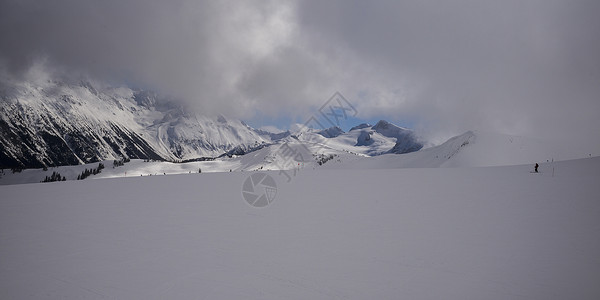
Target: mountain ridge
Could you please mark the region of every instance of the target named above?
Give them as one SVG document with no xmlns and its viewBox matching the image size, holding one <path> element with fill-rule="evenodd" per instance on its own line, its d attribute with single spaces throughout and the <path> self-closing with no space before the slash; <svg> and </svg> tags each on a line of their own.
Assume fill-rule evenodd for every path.
<svg viewBox="0 0 600 300">
<path fill-rule="evenodd" d="M 185 109 L 161 98 L 155 93 L 122 87 L 115 88 L 102 86 L 86 81 L 75 83 L 48 81 L 40 83 L 11 81 L 3 84 L 4 89 L 0 93 L 0 165 L 4 168 L 38 167 L 80 164 L 124 157 L 175 161 L 203 157 L 216 157 L 238 146 L 250 147 L 257 143 L 271 142 L 273 137 L 257 131 L 238 120 L 223 121 L 224 117 L 220 116 L 215 119 L 185 113 Z"/>
<path fill-rule="evenodd" d="M 176 162 L 205 160 L 225 156 L 240 156 L 293 136 L 303 136 L 304 141 L 317 140 L 337 149 L 369 155 L 378 155 L 386 153 L 405 153 L 423 148 L 411 131 L 382 120 L 375 126 L 364 124 L 354 127 L 347 133 L 337 126 L 319 131 L 297 132 L 286 131 L 277 133 L 253 128 L 242 121 L 219 115 L 214 118 L 190 113 L 180 104 L 155 92 L 124 87 L 113 87 L 100 83 L 87 80 L 50 80 L 45 78 L 41 80 L 20 81 L 12 79 L 4 79 L 0 84 L 0 168 L 38 168 L 65 165 L 77 165 L 122 158 L 162 160 Z M 359 132 L 375 142 L 361 144 L 355 135 Z"/>
</svg>

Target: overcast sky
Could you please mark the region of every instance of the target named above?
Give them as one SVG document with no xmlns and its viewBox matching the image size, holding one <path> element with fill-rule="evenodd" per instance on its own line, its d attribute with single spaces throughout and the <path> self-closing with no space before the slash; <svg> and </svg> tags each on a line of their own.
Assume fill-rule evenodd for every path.
<svg viewBox="0 0 600 300">
<path fill-rule="evenodd" d="M 452 1 L 270 1 L 130 0 L 0 0 L 0 66 L 14 76 L 20 76 L 33 65 L 42 62 L 49 70 L 89 76 L 114 83 L 149 88 L 184 99 L 207 114 L 220 113 L 260 123 L 262 119 L 294 122 L 306 118 L 336 91 L 341 92 L 357 109 L 359 118 L 370 120 L 381 118 L 414 126 L 423 135 L 435 139 L 476 129 L 544 138 L 560 138 L 570 142 L 588 143 L 597 152 L 600 148 L 600 1 L 554 0 Z"/>
</svg>

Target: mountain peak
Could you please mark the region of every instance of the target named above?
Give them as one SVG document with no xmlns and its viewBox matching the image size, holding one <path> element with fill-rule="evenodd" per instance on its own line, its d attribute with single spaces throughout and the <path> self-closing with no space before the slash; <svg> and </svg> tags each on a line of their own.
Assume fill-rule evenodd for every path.
<svg viewBox="0 0 600 300">
<path fill-rule="evenodd" d="M 316 132 L 326 138 L 333 138 L 338 136 L 344 133 L 344 132 L 340 127 L 336 126 L 335 126 Z"/>
<path fill-rule="evenodd" d="M 218 122 L 221 123 L 227 124 L 227 120 L 226 119 L 223 115 L 219 115 L 217 119 Z"/>
<path fill-rule="evenodd" d="M 373 127 L 374 130 L 382 129 L 386 129 L 390 126 L 397 127 L 395 128 L 400 128 L 400 127 L 393 124 L 385 120 L 379 120 Z"/>
<path fill-rule="evenodd" d="M 361 124 L 360 124 L 351 128 L 349 131 L 351 131 L 361 129 L 367 128 L 373 126 L 367 123 L 363 123 Z"/>
<path fill-rule="evenodd" d="M 156 104 L 156 100 L 157 96 L 156 93 L 155 93 L 148 91 L 135 91 L 133 94 L 133 99 L 138 105 L 149 109 L 153 108 Z M 97 95 L 97 92 L 94 94 Z"/>
</svg>

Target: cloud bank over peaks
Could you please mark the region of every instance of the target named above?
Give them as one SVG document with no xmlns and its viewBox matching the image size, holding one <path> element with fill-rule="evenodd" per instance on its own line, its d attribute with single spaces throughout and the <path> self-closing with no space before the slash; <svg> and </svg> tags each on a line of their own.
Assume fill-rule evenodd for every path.
<svg viewBox="0 0 600 300">
<path fill-rule="evenodd" d="M 39 61 L 53 73 L 94 77 L 108 82 L 155 90 L 178 99 L 206 114 L 221 114 L 244 119 L 268 117 L 301 122 L 322 105 L 334 92 L 339 91 L 357 108 L 361 119 L 387 119 L 393 122 L 408 120 L 423 134 L 430 137 L 448 137 L 474 128 L 512 134 L 564 139 L 600 148 L 599 118 L 600 104 L 600 20 L 595 13 L 600 10 L 600 2 L 551 0 L 485 2 L 470 0 L 440 1 L 284 1 L 258 0 L 240 1 L 76 0 L 37 1 L 27 0 L 4 0 L 0 5 L 0 65 L 7 76 L 20 77 Z"/>
</svg>

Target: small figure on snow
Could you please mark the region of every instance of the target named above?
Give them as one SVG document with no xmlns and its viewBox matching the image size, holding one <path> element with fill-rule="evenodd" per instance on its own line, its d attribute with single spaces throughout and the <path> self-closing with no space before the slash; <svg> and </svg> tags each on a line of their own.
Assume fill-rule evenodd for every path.
<svg viewBox="0 0 600 300">
<path fill-rule="evenodd" d="M 538 173 L 538 168 L 539 166 L 537 162 L 534 167 L 535 174 L 536 173 Z"/>
</svg>

